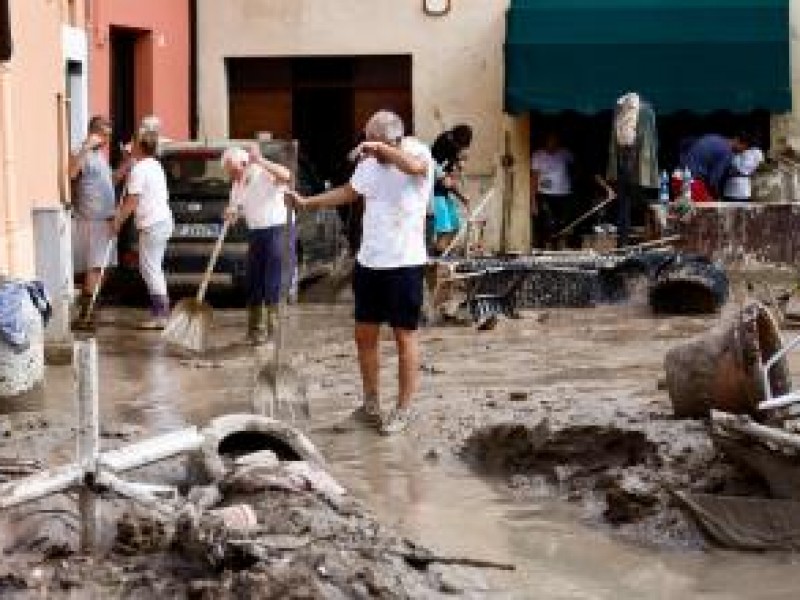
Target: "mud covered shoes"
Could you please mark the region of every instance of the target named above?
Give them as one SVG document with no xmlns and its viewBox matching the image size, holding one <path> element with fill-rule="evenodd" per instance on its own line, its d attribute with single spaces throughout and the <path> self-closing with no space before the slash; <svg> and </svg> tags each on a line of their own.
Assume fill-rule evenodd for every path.
<svg viewBox="0 0 800 600">
<path fill-rule="evenodd" d="M 382 435 L 388 436 L 404 432 L 410 425 L 413 415 L 411 408 L 398 408 L 392 410 L 381 424 L 380 431 Z"/>
<path fill-rule="evenodd" d="M 365 396 L 362 405 L 355 409 L 352 414 L 353 419 L 357 421 L 378 427 L 381 425 L 381 418 L 380 403 L 377 397 Z"/>
</svg>

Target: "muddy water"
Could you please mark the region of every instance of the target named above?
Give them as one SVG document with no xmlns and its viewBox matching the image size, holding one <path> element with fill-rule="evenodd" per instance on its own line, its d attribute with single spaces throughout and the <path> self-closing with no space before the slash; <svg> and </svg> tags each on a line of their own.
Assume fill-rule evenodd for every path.
<svg viewBox="0 0 800 600">
<path fill-rule="evenodd" d="M 609 532 L 582 525 L 568 505 L 546 500 L 535 503 L 514 501 L 487 482 L 477 478 L 456 461 L 444 457 L 434 462 L 420 457 L 417 442 L 405 440 L 382 440 L 366 432 L 315 436 L 333 465 L 336 476 L 388 523 L 396 524 L 401 531 L 447 555 L 469 556 L 516 564 L 516 573 L 486 572 L 490 588 L 483 592 L 490 598 L 587 600 L 636 599 L 670 600 L 699 599 L 796 599 L 800 584 L 797 559 L 789 556 L 761 556 L 719 552 L 684 552 L 649 549 L 615 540 Z"/>
<path fill-rule="evenodd" d="M 389 441 L 361 428 L 332 432 L 328 425 L 342 421 L 357 401 L 358 383 L 346 309 L 308 307 L 292 311 L 290 346 L 310 380 L 314 416 L 309 428 L 312 437 L 329 459 L 336 476 L 383 519 L 444 554 L 488 559 L 517 565 L 516 573 L 487 572 L 489 589 L 476 579 L 471 589 L 478 597 L 557 599 L 779 599 L 799 597 L 800 569 L 792 556 L 666 551 L 639 547 L 615 539 L 611 531 L 583 525 L 570 505 L 545 499 L 514 501 L 500 486 L 476 477 L 451 453 L 462 433 L 430 425 L 451 416 L 467 429 L 475 424 L 474 406 L 490 413 L 510 388 L 530 390 L 532 402 L 559 396 L 593 418 L 613 418 L 618 406 L 652 405 L 666 401 L 656 387 L 664 350 L 681 338 L 705 328 L 703 320 L 656 321 L 612 310 L 551 314 L 547 320 L 532 319 L 480 338 L 467 328 L 426 332 L 425 362 L 436 375 L 425 375 L 420 402 L 431 422 L 418 424 L 416 433 Z M 248 351 L 234 343 L 241 333 L 240 315 L 220 314 L 216 331 L 219 348 L 206 362 L 186 361 L 168 354 L 155 335 L 135 333 L 126 327 L 127 314 L 112 314 L 100 333 L 101 353 L 102 420 L 107 427 L 131 422 L 150 432 L 170 430 L 188 423 L 202 424 L 217 414 L 250 410 L 253 360 Z M 16 408 L 43 412 L 68 421 L 72 409 L 70 370 L 52 368 L 44 394 Z M 391 344 L 385 345 L 384 379 L 391 394 L 395 364 Z M 75 446 L 71 439 L 58 443 L 50 456 L 67 456 Z M 525 419 L 526 406 L 500 413 L 500 419 Z M 464 569 L 465 582 L 472 574 Z"/>
</svg>

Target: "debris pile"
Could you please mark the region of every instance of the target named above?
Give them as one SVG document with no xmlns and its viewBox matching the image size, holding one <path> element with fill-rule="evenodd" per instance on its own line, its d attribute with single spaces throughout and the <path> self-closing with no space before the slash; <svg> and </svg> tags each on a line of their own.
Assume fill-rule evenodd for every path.
<svg viewBox="0 0 800 600">
<path fill-rule="evenodd" d="M 235 415 L 218 419 L 207 429 L 205 445 L 187 462 L 181 494 L 144 503 L 115 501 L 113 515 L 107 520 L 111 535 L 104 556 L 94 559 L 76 555 L 77 526 L 73 515 L 58 535 L 67 540 L 43 562 L 35 557 L 38 568 L 16 569 L 10 560 L 0 575 L 0 590 L 36 591 L 45 595 L 79 591 L 93 597 L 270 598 L 431 598 L 460 596 L 473 584 L 446 571 L 448 564 L 477 568 L 514 569 L 509 565 L 468 558 L 437 555 L 379 524 L 326 470 L 317 451 L 302 433 L 282 423 L 261 417 Z M 38 514 L 36 524 L 39 538 L 48 536 L 44 522 L 64 520 L 60 514 Z M 22 528 L 18 534 L 31 538 L 31 528 Z"/>
<path fill-rule="evenodd" d="M 579 505 L 589 523 L 612 525 L 618 534 L 636 541 L 683 547 L 703 547 L 706 538 L 681 508 L 674 495 L 674 490 L 686 490 L 696 493 L 708 493 L 723 490 L 740 494 L 753 494 L 761 491 L 762 486 L 745 476 L 731 464 L 720 459 L 707 437 L 698 436 L 693 444 L 670 446 L 654 441 L 644 431 L 597 425 L 551 425 L 546 419 L 535 424 L 501 423 L 480 429 L 467 439 L 461 451 L 462 457 L 482 475 L 503 480 L 516 497 L 533 499 L 558 498 Z M 682 424 L 676 423 L 676 437 L 682 436 L 677 430 Z"/>
</svg>

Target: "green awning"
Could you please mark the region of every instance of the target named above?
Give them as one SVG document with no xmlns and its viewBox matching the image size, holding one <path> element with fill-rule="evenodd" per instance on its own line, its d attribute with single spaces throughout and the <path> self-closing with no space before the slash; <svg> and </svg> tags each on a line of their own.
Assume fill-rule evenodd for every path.
<svg viewBox="0 0 800 600">
<path fill-rule="evenodd" d="M 507 15 L 507 34 L 505 48 L 506 83 L 505 92 L 506 109 L 510 114 L 533 110 L 556 112 L 568 109 L 591 114 L 612 107 L 616 98 L 628 91 L 637 91 L 652 102 L 660 113 L 688 110 L 699 112 L 722 110 L 745 112 L 761 109 L 782 113 L 791 109 L 789 0 L 512 0 Z"/>
</svg>

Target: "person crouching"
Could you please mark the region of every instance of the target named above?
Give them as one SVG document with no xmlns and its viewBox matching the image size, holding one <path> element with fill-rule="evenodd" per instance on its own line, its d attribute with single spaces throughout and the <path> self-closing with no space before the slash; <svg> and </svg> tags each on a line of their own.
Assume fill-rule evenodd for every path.
<svg viewBox="0 0 800 600">
<path fill-rule="evenodd" d="M 232 183 L 229 204 L 226 210 L 225 218 L 232 221 L 243 215 L 249 230 L 246 267 L 247 305 L 247 340 L 254 344 L 262 344 L 273 335 L 282 283 L 283 254 L 285 245 L 284 230 L 288 217 L 288 212 L 284 199 L 284 194 L 291 179 L 291 172 L 285 167 L 263 158 L 256 147 L 246 150 L 240 147 L 230 147 L 223 153 L 222 164 Z"/>
</svg>

